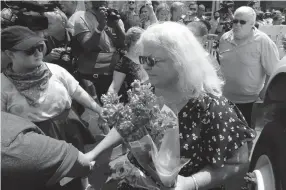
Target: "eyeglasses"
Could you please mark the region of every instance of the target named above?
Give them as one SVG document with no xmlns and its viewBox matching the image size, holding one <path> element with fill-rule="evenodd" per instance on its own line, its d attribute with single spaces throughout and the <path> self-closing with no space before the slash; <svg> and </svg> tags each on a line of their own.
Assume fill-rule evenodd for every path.
<svg viewBox="0 0 286 190">
<path fill-rule="evenodd" d="M 129 1 L 128 4 L 131 4 L 129 5 L 134 4 L 136 3 L 133 1 Z"/>
<path fill-rule="evenodd" d="M 27 50 L 20 50 L 12 49 L 12 51 L 23 51 L 26 55 L 30 56 L 35 54 L 36 50 L 40 51 L 38 52 L 43 52 L 44 48 L 44 44 L 40 44 L 35 46 L 34 46 L 31 48 Z"/>
<path fill-rule="evenodd" d="M 233 25 L 234 24 L 240 23 L 242 25 L 246 24 L 247 21 L 243 20 L 234 19 L 233 21 Z"/>
<path fill-rule="evenodd" d="M 195 8 L 189 8 L 190 11 L 197 11 L 197 9 Z"/>
<path fill-rule="evenodd" d="M 158 61 L 156 59 L 149 56 L 139 56 L 139 60 L 140 64 L 145 64 L 149 66 L 150 67 L 154 67 L 154 66 Z"/>
</svg>

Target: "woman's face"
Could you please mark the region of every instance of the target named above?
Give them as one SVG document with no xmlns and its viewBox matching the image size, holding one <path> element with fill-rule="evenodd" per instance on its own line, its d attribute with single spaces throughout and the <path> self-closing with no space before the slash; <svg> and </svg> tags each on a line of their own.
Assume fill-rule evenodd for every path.
<svg viewBox="0 0 286 190">
<path fill-rule="evenodd" d="M 167 51 L 160 47 L 156 46 L 150 44 L 150 45 L 144 47 L 143 57 L 144 56 L 150 57 L 154 59 L 155 59 L 155 63 L 153 67 L 152 66 L 148 66 L 148 64 L 143 64 L 144 68 L 148 74 L 151 84 L 158 88 L 167 88 L 171 85 L 177 82 L 178 77 L 178 73 L 174 67 L 174 63 L 172 59 L 170 57 Z"/>
<path fill-rule="evenodd" d="M 28 70 L 29 69 L 33 69 L 41 65 L 44 53 L 46 47 L 44 42 L 40 42 L 40 43 L 36 45 L 38 46 L 42 45 L 43 46 L 42 51 L 40 51 L 37 49 L 35 49 L 34 54 L 30 55 L 28 55 L 23 51 L 12 51 L 12 56 L 9 57 L 13 60 L 13 64 L 17 64 L 22 67 Z"/>
<path fill-rule="evenodd" d="M 149 13 L 147 9 L 145 8 L 144 7 L 141 11 L 140 18 L 146 20 L 148 20 L 148 17 Z"/>
<path fill-rule="evenodd" d="M 168 21 L 169 19 L 169 11 L 165 9 L 163 9 L 159 11 L 157 15 L 157 19 L 160 21 Z"/>
</svg>

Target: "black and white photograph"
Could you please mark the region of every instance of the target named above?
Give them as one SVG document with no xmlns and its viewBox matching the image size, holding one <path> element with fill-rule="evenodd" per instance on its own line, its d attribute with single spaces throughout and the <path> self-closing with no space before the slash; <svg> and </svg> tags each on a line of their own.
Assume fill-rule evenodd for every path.
<svg viewBox="0 0 286 190">
<path fill-rule="evenodd" d="M 223 0 L 203 1 L 192 0 L 188 1 L 163 0 L 159 1 L 129 0 L 104 1 L 94 0 L 29 1 L 1 0 L 1 188 L 5 190 L 286 190 L 286 1 L 257 0 L 245 1 L 227 1 Z"/>
</svg>

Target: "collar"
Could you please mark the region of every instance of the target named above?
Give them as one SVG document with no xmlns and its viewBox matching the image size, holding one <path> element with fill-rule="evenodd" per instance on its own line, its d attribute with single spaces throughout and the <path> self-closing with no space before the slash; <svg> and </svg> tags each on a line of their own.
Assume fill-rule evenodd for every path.
<svg viewBox="0 0 286 190">
<path fill-rule="evenodd" d="M 227 33 L 225 39 L 227 41 L 233 44 L 237 45 L 234 39 L 233 29 Z M 255 36 L 257 35 L 258 29 L 255 27 L 252 28 L 253 32 L 253 35 L 247 38 L 242 44 L 248 43 L 254 40 Z"/>
</svg>

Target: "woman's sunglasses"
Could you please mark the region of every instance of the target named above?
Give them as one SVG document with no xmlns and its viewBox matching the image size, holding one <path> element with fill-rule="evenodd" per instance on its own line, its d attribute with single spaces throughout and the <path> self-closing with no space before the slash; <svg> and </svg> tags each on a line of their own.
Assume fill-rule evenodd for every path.
<svg viewBox="0 0 286 190">
<path fill-rule="evenodd" d="M 34 46 L 31 48 L 27 50 L 20 50 L 12 49 L 12 51 L 23 51 L 26 55 L 30 56 L 35 54 L 36 50 L 40 51 L 38 52 L 43 52 L 44 48 L 44 44 L 40 44 L 35 46 Z"/>
<path fill-rule="evenodd" d="M 157 62 L 158 61 L 154 58 L 147 56 L 139 56 L 139 60 L 140 64 L 145 64 L 149 66 L 150 67 L 154 67 L 154 66 Z"/>
<path fill-rule="evenodd" d="M 240 23 L 242 25 L 246 24 L 247 21 L 243 20 L 234 19 L 233 22 L 235 24 Z"/>
</svg>

